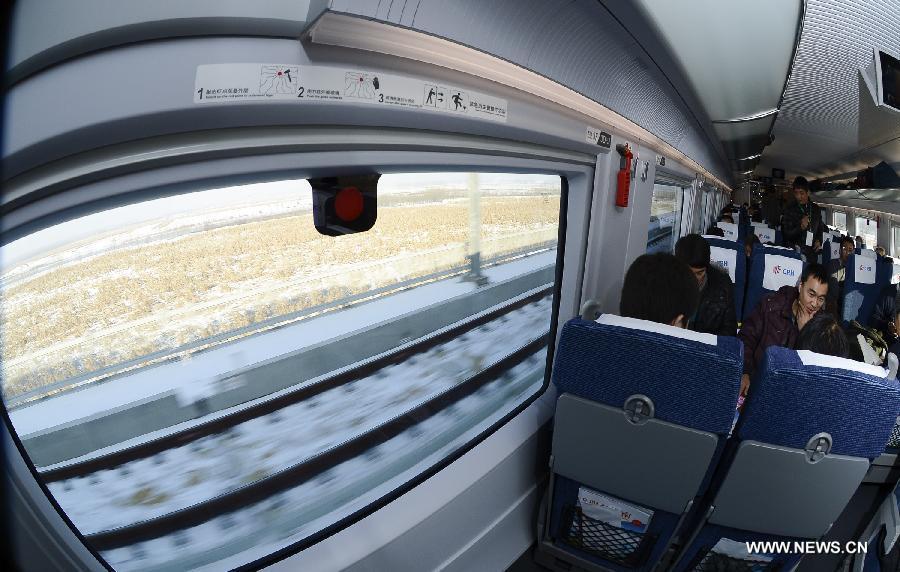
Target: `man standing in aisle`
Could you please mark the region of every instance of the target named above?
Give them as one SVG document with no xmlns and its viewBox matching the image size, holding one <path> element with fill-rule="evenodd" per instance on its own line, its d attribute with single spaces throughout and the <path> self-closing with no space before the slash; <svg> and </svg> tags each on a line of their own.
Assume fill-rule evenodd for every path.
<svg viewBox="0 0 900 572">
<path fill-rule="evenodd" d="M 782 221 L 782 229 L 785 246 L 792 247 L 798 246 L 803 252 L 810 250 L 814 239 L 818 238 L 821 242 L 824 231 L 824 225 L 820 207 L 809 200 L 809 185 L 807 180 L 801 176 L 794 178 L 793 187 L 794 197 L 796 202 L 785 209 Z M 812 238 L 807 241 L 807 232 L 812 233 Z"/>
</svg>

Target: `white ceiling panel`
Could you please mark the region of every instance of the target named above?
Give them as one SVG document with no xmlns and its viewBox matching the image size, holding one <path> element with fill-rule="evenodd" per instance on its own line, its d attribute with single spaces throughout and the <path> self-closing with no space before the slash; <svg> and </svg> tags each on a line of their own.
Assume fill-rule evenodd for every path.
<svg viewBox="0 0 900 572">
<path fill-rule="evenodd" d="M 798 0 L 693 0 L 686 2 L 667 0 L 638 0 L 692 83 L 712 120 L 725 120 L 751 116 L 777 107 L 783 91 L 795 43 L 802 3 Z"/>
</svg>

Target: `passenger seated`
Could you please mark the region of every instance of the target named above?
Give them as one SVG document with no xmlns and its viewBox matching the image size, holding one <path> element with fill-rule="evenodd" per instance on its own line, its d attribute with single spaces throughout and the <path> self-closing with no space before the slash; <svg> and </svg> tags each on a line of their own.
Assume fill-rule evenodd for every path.
<svg viewBox="0 0 900 572">
<path fill-rule="evenodd" d="M 743 395 L 749 387 L 751 376 L 758 365 L 762 363 L 767 347 L 774 345 L 794 349 L 801 330 L 818 312 L 824 306 L 828 291 L 828 275 L 822 265 L 810 264 L 804 269 L 798 286 L 785 286 L 761 300 L 744 322 L 738 336 L 744 344 L 744 372 L 741 389 Z"/>
<path fill-rule="evenodd" d="M 725 233 L 723 229 L 715 225 L 708 228 L 705 234 L 711 236 L 725 237 Z"/>
<path fill-rule="evenodd" d="M 843 236 L 840 243 L 839 258 L 830 261 L 829 266 L 828 273 L 836 282 L 841 284 L 844 282 L 846 273 L 846 264 L 850 255 L 854 253 L 854 242 L 849 236 Z"/>
<path fill-rule="evenodd" d="M 862 236 L 856 236 L 855 239 L 855 247 L 861 249 L 865 249 L 866 247 L 864 240 Z"/>
<path fill-rule="evenodd" d="M 737 323 L 734 300 L 734 286 L 728 274 L 716 266 L 710 264 L 710 247 L 706 240 L 695 234 L 688 234 L 677 241 L 675 248 L 675 255 L 679 260 L 688 265 L 699 286 L 700 298 L 696 313 L 689 319 L 687 327 L 694 331 L 722 336 L 735 336 L 737 329 Z"/>
<path fill-rule="evenodd" d="M 882 246 L 878 246 L 874 249 L 878 258 L 884 258 L 886 255 L 886 251 L 884 247 Z"/>
<path fill-rule="evenodd" d="M 641 255 L 632 263 L 625 276 L 621 294 L 620 311 L 621 316 L 651 321 L 683 328 L 687 327 L 689 317 L 695 315 L 700 297 L 697 281 L 687 264 L 667 252 Z"/>
<path fill-rule="evenodd" d="M 726 214 L 721 215 L 719 219 L 719 222 L 725 222 L 733 224 L 735 223 L 733 216 L 730 214 L 726 213 Z"/>
<path fill-rule="evenodd" d="M 849 342 L 846 334 L 835 317 L 825 312 L 818 312 L 799 333 L 795 350 L 809 350 L 821 354 L 845 358 L 850 356 Z"/>
<path fill-rule="evenodd" d="M 882 291 L 873 311 L 870 326 L 878 330 L 884 339 L 889 343 L 897 339 L 899 330 L 895 321 L 900 295 L 900 290 L 894 285 L 888 285 Z"/>
</svg>

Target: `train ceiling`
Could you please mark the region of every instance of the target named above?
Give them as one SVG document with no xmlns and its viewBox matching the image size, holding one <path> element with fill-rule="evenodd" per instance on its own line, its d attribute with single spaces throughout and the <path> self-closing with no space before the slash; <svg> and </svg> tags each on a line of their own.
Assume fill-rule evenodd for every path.
<svg viewBox="0 0 900 572">
<path fill-rule="evenodd" d="M 756 171 L 758 175 L 770 175 L 773 167 L 786 169 L 789 174 L 804 175 L 811 178 L 838 178 L 885 160 L 896 168 L 900 167 L 900 114 L 883 108 L 876 108 L 858 70 L 871 60 L 875 46 L 898 55 L 900 51 L 900 0 L 807 0 L 805 21 L 794 65 L 781 109 L 774 126 L 775 141 L 763 153 L 762 161 Z"/>
<path fill-rule="evenodd" d="M 688 3 L 663 0 L 639 0 L 642 10 L 673 53 L 707 111 L 729 157 L 737 181 L 771 175 L 773 167 L 786 170 L 788 178 L 799 174 L 812 178 L 837 178 L 884 160 L 900 167 L 900 114 L 876 107 L 858 71 L 872 59 L 874 47 L 900 54 L 900 0 L 742 0 L 738 1 L 694 0 Z"/>
<path fill-rule="evenodd" d="M 689 2 L 673 2 L 669 0 L 638 0 L 642 12 L 671 53 L 692 86 L 711 121 L 728 157 L 737 181 L 758 164 L 761 153 L 770 140 L 770 134 L 780 106 L 797 40 L 803 8 L 801 1 L 770 0 L 693 0 Z"/>
</svg>

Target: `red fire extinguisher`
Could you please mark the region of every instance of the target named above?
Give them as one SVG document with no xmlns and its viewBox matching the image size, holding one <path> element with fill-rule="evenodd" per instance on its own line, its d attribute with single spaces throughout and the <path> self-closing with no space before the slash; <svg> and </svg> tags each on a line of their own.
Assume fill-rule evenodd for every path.
<svg viewBox="0 0 900 572">
<path fill-rule="evenodd" d="M 621 155 L 620 164 L 620 168 L 617 174 L 616 206 L 623 207 L 628 207 L 631 173 L 631 167 L 633 155 L 630 146 L 627 144 L 618 144 L 616 147 L 617 152 Z"/>
</svg>

